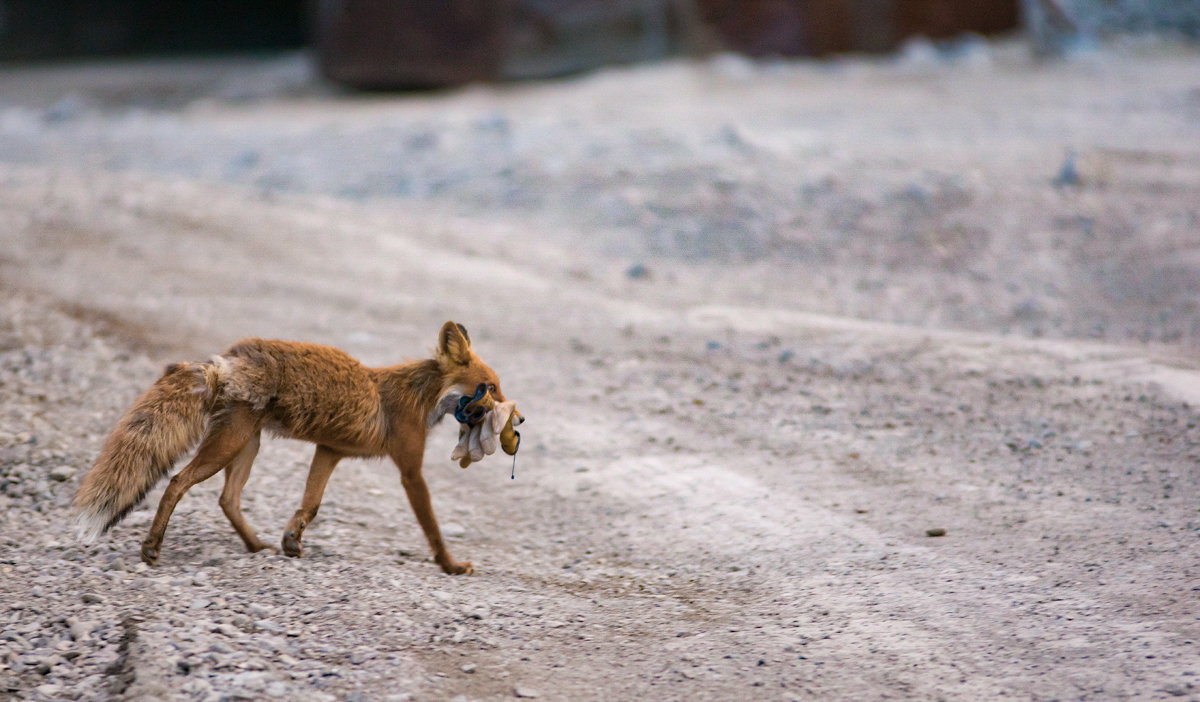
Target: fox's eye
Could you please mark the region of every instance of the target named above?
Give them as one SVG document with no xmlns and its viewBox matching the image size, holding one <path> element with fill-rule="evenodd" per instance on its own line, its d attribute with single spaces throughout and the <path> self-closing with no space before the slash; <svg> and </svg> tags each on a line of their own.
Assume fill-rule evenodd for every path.
<svg viewBox="0 0 1200 702">
<path fill-rule="evenodd" d="M 489 392 L 494 393 L 496 390 L 496 386 L 493 384 L 488 384 L 487 388 Z"/>
</svg>

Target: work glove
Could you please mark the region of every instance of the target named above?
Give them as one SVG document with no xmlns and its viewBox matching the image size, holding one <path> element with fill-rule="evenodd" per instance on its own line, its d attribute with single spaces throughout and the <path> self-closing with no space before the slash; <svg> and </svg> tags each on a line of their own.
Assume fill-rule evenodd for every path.
<svg viewBox="0 0 1200 702">
<path fill-rule="evenodd" d="M 461 468 L 466 468 L 473 462 L 481 461 L 485 455 L 493 455 L 499 445 L 509 455 L 515 455 L 519 439 L 513 428 L 513 421 L 516 416 L 515 402 L 511 402 L 493 403 L 491 408 L 486 411 L 481 421 L 474 424 L 460 423 L 460 433 L 458 442 L 451 455 L 451 460 L 458 460 Z"/>
</svg>

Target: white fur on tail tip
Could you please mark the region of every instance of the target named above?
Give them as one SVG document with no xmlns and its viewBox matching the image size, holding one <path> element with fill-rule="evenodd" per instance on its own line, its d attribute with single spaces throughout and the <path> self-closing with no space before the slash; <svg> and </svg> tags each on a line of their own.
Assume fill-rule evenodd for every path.
<svg viewBox="0 0 1200 702">
<path fill-rule="evenodd" d="M 106 515 L 89 510 L 87 511 L 78 513 L 75 518 L 75 527 L 77 539 L 85 543 L 92 543 L 104 532 L 104 528 L 108 521 Z"/>
</svg>

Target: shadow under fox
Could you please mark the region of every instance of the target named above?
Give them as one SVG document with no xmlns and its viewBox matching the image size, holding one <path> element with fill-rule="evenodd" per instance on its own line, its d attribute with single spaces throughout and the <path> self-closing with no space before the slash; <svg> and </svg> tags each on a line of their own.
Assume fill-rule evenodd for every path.
<svg viewBox="0 0 1200 702">
<path fill-rule="evenodd" d="M 302 533 L 317 513 L 329 477 L 342 457 L 392 457 L 412 508 L 428 540 L 436 562 L 449 574 L 472 573 L 472 564 L 453 560 L 441 535 L 421 471 L 428 430 L 480 384 L 488 385 L 496 402 L 505 402 L 496 374 L 473 351 L 465 327 L 448 321 L 440 330 L 435 358 L 383 368 L 368 368 L 338 349 L 312 344 L 246 338 L 207 362 L 175 364 L 123 414 L 73 499 L 82 537 L 91 540 L 122 520 L 170 470 L 178 459 L 198 445 L 196 455 L 168 484 L 141 549 L 141 558 L 151 566 L 157 561 L 166 527 L 177 502 L 189 488 L 224 469 L 226 478 L 219 504 L 250 552 L 267 548 L 241 513 L 240 496 L 258 451 L 262 431 L 317 444 L 300 506 L 286 526 L 281 547 L 287 556 L 302 556 Z M 522 418 L 514 412 L 513 425 Z"/>
</svg>

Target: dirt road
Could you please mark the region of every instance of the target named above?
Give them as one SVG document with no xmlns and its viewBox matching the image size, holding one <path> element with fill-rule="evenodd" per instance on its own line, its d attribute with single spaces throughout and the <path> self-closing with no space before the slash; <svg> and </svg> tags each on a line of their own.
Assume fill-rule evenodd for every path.
<svg viewBox="0 0 1200 702">
<path fill-rule="evenodd" d="M 1200 699 L 1200 370 L 1200 56 L 1166 48 L 1039 67 L 1002 45 L 964 59 L 755 65 L 731 58 L 623 70 L 570 81 L 438 94 L 342 96 L 310 83 L 296 59 L 12 70 L 0 74 L 0 574 L 0 692 L 31 699 L 715 699 Z M 301 560 L 243 552 L 216 504 L 219 483 L 200 484 L 179 504 L 156 569 L 136 560 L 158 493 L 95 546 L 75 544 L 65 522 L 68 498 L 121 409 L 170 361 L 203 358 L 247 334 L 334 343 L 376 366 L 428 353 L 444 320 L 462 321 L 527 418 L 514 481 L 500 456 L 463 471 L 448 460 L 456 430 L 444 425 L 429 442 L 425 472 L 454 556 L 475 562 L 474 577 L 444 577 L 432 563 L 391 465 L 348 460 L 337 469 Z M 281 440 L 265 442 L 243 501 L 249 521 L 272 543 L 299 501 L 310 447 Z"/>
</svg>

